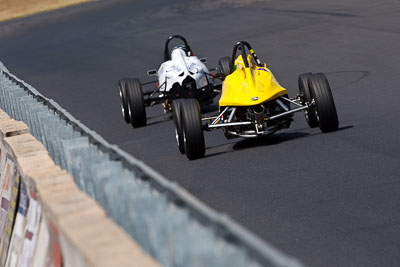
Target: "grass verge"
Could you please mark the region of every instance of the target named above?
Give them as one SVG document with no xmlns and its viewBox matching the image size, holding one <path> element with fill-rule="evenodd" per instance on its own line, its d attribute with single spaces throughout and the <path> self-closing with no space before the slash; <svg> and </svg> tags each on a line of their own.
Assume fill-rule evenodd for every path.
<svg viewBox="0 0 400 267">
<path fill-rule="evenodd" d="M 0 22 L 17 18 L 24 17 L 38 13 L 58 9 L 72 5 L 79 4 L 85 2 L 92 1 L 94 0 L 0 0 Z"/>
</svg>

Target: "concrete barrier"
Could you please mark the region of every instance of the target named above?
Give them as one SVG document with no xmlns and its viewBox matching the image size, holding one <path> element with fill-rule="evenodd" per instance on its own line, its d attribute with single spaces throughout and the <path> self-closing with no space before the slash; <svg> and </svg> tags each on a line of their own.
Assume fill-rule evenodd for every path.
<svg viewBox="0 0 400 267">
<path fill-rule="evenodd" d="M 70 174 L 56 165 L 49 155 L 47 149 L 29 133 L 28 127 L 23 123 L 10 118 L 4 111 L 0 109 L 0 172 L 1 176 L 0 235 L 0 266 L 33 266 L 37 267 L 50 266 L 78 267 L 95 266 L 160 266 L 157 262 L 148 255 L 116 224 L 108 217 L 102 207 L 85 193 L 80 190 Z"/>
</svg>

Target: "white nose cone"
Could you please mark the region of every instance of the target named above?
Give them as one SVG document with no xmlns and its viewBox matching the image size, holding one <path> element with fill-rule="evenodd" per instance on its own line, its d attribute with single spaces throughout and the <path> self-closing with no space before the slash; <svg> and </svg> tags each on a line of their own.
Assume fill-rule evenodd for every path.
<svg viewBox="0 0 400 267">
<path fill-rule="evenodd" d="M 186 52 L 184 50 L 180 48 L 177 48 L 173 50 L 171 54 L 171 60 L 175 61 L 176 60 L 179 58 L 182 58 L 186 56 Z"/>
</svg>

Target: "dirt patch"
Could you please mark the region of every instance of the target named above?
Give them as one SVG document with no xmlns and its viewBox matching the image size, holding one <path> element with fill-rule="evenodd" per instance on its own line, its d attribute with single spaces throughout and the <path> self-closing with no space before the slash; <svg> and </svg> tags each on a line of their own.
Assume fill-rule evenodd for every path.
<svg viewBox="0 0 400 267">
<path fill-rule="evenodd" d="M 27 16 L 41 12 L 53 10 L 65 7 L 71 5 L 75 5 L 83 2 L 94 1 L 92 0 L 0 0 L 0 21 L 3 21 L 21 17 Z"/>
</svg>

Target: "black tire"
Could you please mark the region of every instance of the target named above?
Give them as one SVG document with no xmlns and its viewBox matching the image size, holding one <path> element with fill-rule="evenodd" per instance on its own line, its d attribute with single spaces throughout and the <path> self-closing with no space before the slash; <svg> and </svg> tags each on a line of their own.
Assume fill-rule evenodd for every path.
<svg viewBox="0 0 400 267">
<path fill-rule="evenodd" d="M 330 87 L 329 83 L 326 77 L 323 73 L 317 73 L 310 76 L 308 80 L 309 89 L 314 100 L 316 105 L 316 114 L 319 122 L 319 126 L 322 132 L 329 132 L 338 130 L 339 124 L 338 117 L 332 93 Z"/>
<path fill-rule="evenodd" d="M 129 106 L 128 107 L 127 93 L 125 85 L 125 79 L 121 79 L 118 83 L 118 88 L 121 104 L 121 108 L 123 117 L 126 123 L 130 123 Z"/>
<path fill-rule="evenodd" d="M 134 128 L 139 127 L 145 126 L 147 123 L 146 112 L 145 107 L 142 87 L 140 81 L 136 77 L 132 79 L 126 79 L 125 82 L 127 92 L 128 100 L 130 111 L 130 118 L 131 124 Z"/>
<path fill-rule="evenodd" d="M 231 73 L 231 62 L 232 62 L 230 57 L 228 56 L 224 57 L 223 57 L 218 60 L 218 68 L 220 75 L 224 78 Z"/>
<path fill-rule="evenodd" d="M 185 154 L 184 143 L 183 127 L 182 122 L 182 112 L 181 114 L 182 99 L 177 99 L 172 102 L 172 112 L 175 129 L 175 134 L 178 147 L 181 154 Z"/>
<path fill-rule="evenodd" d="M 301 104 L 305 104 L 306 102 L 311 103 L 312 99 L 308 83 L 308 78 L 313 74 L 311 73 L 306 73 L 299 75 L 298 80 L 299 93 L 303 103 Z M 309 127 L 314 128 L 318 126 L 319 124 L 317 116 L 315 107 L 311 107 L 304 111 L 304 112 L 306 120 L 309 126 Z"/>
<path fill-rule="evenodd" d="M 187 157 L 191 160 L 203 158 L 205 154 L 205 145 L 204 138 L 203 129 L 201 121 L 200 108 L 198 101 L 194 99 L 184 99 L 181 104 L 181 110 L 182 122 L 184 138 L 184 146 Z"/>
</svg>

